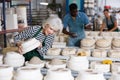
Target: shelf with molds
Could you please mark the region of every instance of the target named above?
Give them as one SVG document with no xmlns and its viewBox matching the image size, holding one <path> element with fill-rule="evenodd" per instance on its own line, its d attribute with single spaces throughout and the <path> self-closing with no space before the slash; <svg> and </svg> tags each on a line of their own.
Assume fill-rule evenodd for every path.
<svg viewBox="0 0 120 80">
<path fill-rule="evenodd" d="M 112 58 L 108 57 L 102 58 L 92 57 L 88 57 L 87 56 L 88 60 L 93 61 L 101 61 L 107 59 L 114 61 L 120 61 L 120 58 Z M 52 56 L 44 55 L 44 57 L 43 55 L 44 59 L 51 59 L 55 58 L 68 60 L 70 57 L 71 56 L 61 56 L 63 55 L 56 56 Z"/>
</svg>

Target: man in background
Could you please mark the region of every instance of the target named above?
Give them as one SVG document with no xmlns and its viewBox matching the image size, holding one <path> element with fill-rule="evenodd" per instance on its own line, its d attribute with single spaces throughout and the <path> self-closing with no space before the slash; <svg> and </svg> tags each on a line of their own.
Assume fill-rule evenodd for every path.
<svg viewBox="0 0 120 80">
<path fill-rule="evenodd" d="M 70 13 L 66 14 L 63 19 L 63 24 L 64 28 L 63 29 L 63 33 L 69 35 L 68 46 L 71 46 L 80 47 L 80 42 L 84 37 L 85 39 L 85 27 L 90 27 L 90 23 L 86 14 L 82 12 L 79 12 L 78 9 L 77 5 L 74 3 L 70 4 L 69 7 Z M 67 31 L 67 26 L 69 29 L 69 31 Z"/>
</svg>

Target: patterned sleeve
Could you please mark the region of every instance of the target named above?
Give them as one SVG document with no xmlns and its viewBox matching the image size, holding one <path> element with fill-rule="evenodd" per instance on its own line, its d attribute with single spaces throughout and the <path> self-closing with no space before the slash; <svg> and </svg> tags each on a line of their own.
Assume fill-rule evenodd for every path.
<svg viewBox="0 0 120 80">
<path fill-rule="evenodd" d="M 33 35 L 37 32 L 40 27 L 41 26 L 31 26 L 33 27 L 29 27 L 27 28 L 23 31 L 18 34 L 19 35 L 14 36 L 14 42 L 16 43 L 22 40 L 29 39 L 27 38 L 32 38 Z"/>
<path fill-rule="evenodd" d="M 45 38 L 44 45 L 42 48 L 36 50 L 40 53 L 41 57 L 42 56 L 46 54 L 48 49 L 51 47 L 52 47 L 52 46 L 54 39 L 54 35 L 49 35 Z"/>
</svg>

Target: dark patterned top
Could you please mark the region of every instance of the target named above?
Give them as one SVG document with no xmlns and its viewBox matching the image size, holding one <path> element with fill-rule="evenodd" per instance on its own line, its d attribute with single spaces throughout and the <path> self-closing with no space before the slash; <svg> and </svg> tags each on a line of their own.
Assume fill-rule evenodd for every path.
<svg viewBox="0 0 120 80">
<path fill-rule="evenodd" d="M 41 42 L 43 44 L 44 41 L 44 47 L 42 44 L 42 48 L 38 48 L 37 50 L 40 54 L 42 56 L 46 54 L 47 50 L 51 47 L 54 40 L 54 34 L 47 35 L 47 36 L 40 31 L 35 38 Z M 33 27 L 29 27 L 22 32 L 21 31 L 18 35 L 17 34 L 14 38 L 15 43 L 19 42 L 19 41 L 31 38 L 33 38 L 33 37 L 41 27 L 42 26 L 31 26 Z"/>
</svg>

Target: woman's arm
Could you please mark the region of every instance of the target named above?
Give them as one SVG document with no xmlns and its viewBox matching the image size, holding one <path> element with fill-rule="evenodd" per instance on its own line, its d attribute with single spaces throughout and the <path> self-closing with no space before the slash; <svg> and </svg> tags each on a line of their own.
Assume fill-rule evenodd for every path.
<svg viewBox="0 0 120 80">
<path fill-rule="evenodd" d="M 37 26 L 31 26 L 33 27 L 29 27 L 27 28 L 23 31 L 18 34 L 19 35 L 14 36 L 14 40 L 16 44 L 17 43 L 23 40 L 30 38 L 32 38 L 33 35 L 38 31 L 39 27 Z"/>
<path fill-rule="evenodd" d="M 45 55 L 46 54 L 48 49 L 51 48 L 54 40 L 54 35 L 49 35 L 44 39 L 46 40 L 42 42 L 45 42 L 41 44 L 43 44 L 42 47 L 43 48 L 38 48 L 37 50 L 41 56 Z"/>
<path fill-rule="evenodd" d="M 32 38 L 33 35 L 38 31 L 39 27 L 37 26 L 32 26 L 34 27 L 29 27 L 25 29 L 25 30 L 21 32 L 17 35 L 14 37 L 14 41 L 17 47 L 18 47 L 18 51 L 21 53 L 22 53 L 22 49 L 21 45 L 23 40 L 30 38 Z"/>
<path fill-rule="evenodd" d="M 105 23 L 103 21 L 100 28 L 100 33 L 104 30 L 105 26 Z"/>
</svg>

